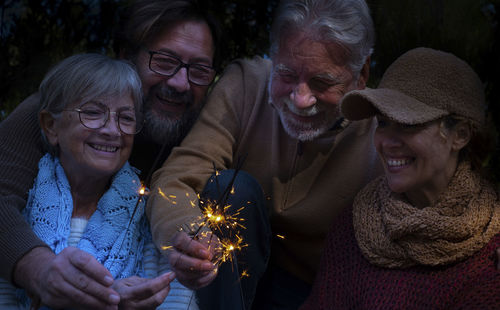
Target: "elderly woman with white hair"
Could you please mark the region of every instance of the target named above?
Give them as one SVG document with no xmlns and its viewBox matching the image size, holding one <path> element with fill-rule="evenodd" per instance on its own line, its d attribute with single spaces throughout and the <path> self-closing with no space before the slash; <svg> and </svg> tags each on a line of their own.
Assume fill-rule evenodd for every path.
<svg viewBox="0 0 500 310">
<path fill-rule="evenodd" d="M 135 134 L 142 129 L 142 99 L 141 82 L 134 68 L 128 63 L 97 54 L 81 54 L 69 57 L 60 62 L 46 75 L 40 86 L 40 104 L 39 121 L 48 153 L 39 161 L 39 172 L 29 193 L 28 202 L 23 214 L 35 233 L 50 247 L 57 256 L 68 255 L 75 251 L 85 251 L 87 256 L 82 256 L 84 273 L 102 268 L 108 276 L 103 281 L 102 298 L 114 295 L 115 306 L 110 308 L 131 309 L 157 308 L 164 301 L 170 290 L 170 284 L 174 277 L 174 273 L 168 272 L 168 263 L 161 264 L 162 259 L 152 243 L 150 230 L 144 211 L 144 200 L 139 193 L 141 183 L 137 175 L 137 170 L 128 164 Z M 30 302 L 32 308 L 37 308 L 41 296 L 32 296 L 32 292 L 17 291 L 4 281 L 0 285 L 0 309 L 25 309 Z M 65 277 L 46 274 L 50 281 L 57 281 L 75 290 L 89 281 L 82 277 L 72 277 L 74 266 L 56 265 L 52 268 L 63 268 Z M 60 304 L 56 297 L 49 300 L 52 305 Z M 66 309 L 69 305 L 60 305 Z"/>
<path fill-rule="evenodd" d="M 427 48 L 417 48 L 402 55 L 386 71 L 377 89 L 356 90 L 346 95 L 340 105 L 344 116 L 353 121 L 375 116 L 378 124 L 374 137 L 374 144 L 386 173 L 368 184 L 357 196 L 352 208 L 348 208 L 332 225 L 312 292 L 302 309 L 499 309 L 500 279 L 494 265 L 495 250 L 500 244 L 500 204 L 497 192 L 482 173 L 482 167 L 491 139 L 487 139 L 483 87 L 478 77 L 466 63 L 451 54 Z"/>
</svg>

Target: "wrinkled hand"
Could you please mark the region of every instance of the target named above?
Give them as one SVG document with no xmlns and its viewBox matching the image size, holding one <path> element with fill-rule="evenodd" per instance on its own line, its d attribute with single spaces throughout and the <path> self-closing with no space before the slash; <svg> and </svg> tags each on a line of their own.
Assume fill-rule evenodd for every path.
<svg viewBox="0 0 500 310">
<path fill-rule="evenodd" d="M 130 309 L 154 309 L 162 303 L 167 296 L 170 290 L 170 283 L 175 278 L 175 274 L 173 272 L 169 272 L 152 279 L 141 278 L 136 276 L 115 281 L 113 287 L 120 295 L 120 300 L 119 309 L 127 310 Z"/>
<path fill-rule="evenodd" d="M 117 292 L 110 287 L 114 281 L 109 271 L 91 255 L 74 247 L 68 247 L 56 255 L 49 248 L 37 247 L 24 256 L 16 265 L 14 272 L 14 281 L 20 286 L 26 289 L 29 295 L 39 297 L 42 304 L 55 308 L 88 309 L 117 309 L 120 298 Z"/>
<path fill-rule="evenodd" d="M 184 232 L 179 232 L 174 237 L 172 250 L 169 254 L 169 262 L 180 283 L 189 288 L 195 290 L 206 286 L 212 282 L 217 275 L 217 269 L 211 261 L 215 254 L 215 250 L 220 243 L 218 238 L 210 233 L 206 234 L 197 240 L 192 239 Z"/>
</svg>

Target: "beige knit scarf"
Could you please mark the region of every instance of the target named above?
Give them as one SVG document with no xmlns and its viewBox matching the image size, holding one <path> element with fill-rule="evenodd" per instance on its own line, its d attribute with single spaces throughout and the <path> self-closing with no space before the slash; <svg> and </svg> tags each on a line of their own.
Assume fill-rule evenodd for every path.
<svg viewBox="0 0 500 310">
<path fill-rule="evenodd" d="M 375 179 L 358 194 L 355 200 L 353 208 L 353 221 L 356 239 L 363 254 L 370 263 L 387 268 L 401 268 L 417 265 L 426 265 L 430 266 L 447 264 L 459 261 L 469 257 L 486 245 L 489 241 L 500 229 L 500 207 L 495 190 L 476 173 L 471 171 L 469 163 L 463 163 L 459 165 L 446 191 L 440 195 L 435 205 L 421 209 L 413 207 L 402 195 L 391 192 L 384 176 Z"/>
</svg>

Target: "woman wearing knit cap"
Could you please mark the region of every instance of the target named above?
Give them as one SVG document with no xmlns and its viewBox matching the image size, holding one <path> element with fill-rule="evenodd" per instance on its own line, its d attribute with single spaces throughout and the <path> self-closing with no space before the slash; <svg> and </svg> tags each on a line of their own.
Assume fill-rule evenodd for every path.
<svg viewBox="0 0 500 310">
<path fill-rule="evenodd" d="M 357 196 L 352 208 L 344 212 L 332 225 L 312 292 L 302 309 L 500 309 L 500 277 L 495 265 L 495 249 L 500 246 L 500 202 L 496 191 L 480 172 L 490 140 L 486 138 L 483 89 L 479 78 L 467 64 L 451 54 L 426 48 L 417 48 L 406 53 L 396 60 L 385 73 L 378 88 L 353 91 L 344 97 L 341 106 L 344 116 L 350 120 L 358 120 L 375 116 L 379 124 L 374 136 L 374 143 L 386 173 L 368 184 Z"/>
</svg>

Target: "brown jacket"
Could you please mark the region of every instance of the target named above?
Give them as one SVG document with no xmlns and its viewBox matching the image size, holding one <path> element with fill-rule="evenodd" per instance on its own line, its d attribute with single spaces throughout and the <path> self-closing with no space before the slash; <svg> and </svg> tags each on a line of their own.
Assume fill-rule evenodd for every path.
<svg viewBox="0 0 500 310">
<path fill-rule="evenodd" d="M 175 148 L 161 169 L 154 173 L 152 195 L 148 203 L 147 211 L 151 222 L 154 239 L 158 247 L 167 245 L 176 231 L 182 226 L 193 221 L 201 214 L 199 209 L 191 205 L 213 171 L 213 163 L 220 169 L 233 168 L 239 157 L 248 154 L 241 170 L 247 171 L 259 181 L 268 199 L 268 207 L 273 234 L 284 235 L 284 239 L 273 237 L 271 261 L 300 278 L 311 283 L 315 274 L 328 228 L 336 215 L 344 208 L 350 206 L 356 193 L 373 178 L 381 173 L 380 167 L 372 141 L 375 125 L 373 119 L 348 124 L 346 128 L 331 131 L 311 142 L 301 142 L 292 138 L 284 131 L 277 112 L 269 103 L 267 88 L 271 70 L 271 61 L 257 57 L 251 60 L 239 60 L 230 65 L 213 90 L 197 122 L 180 147 Z"/>
</svg>

